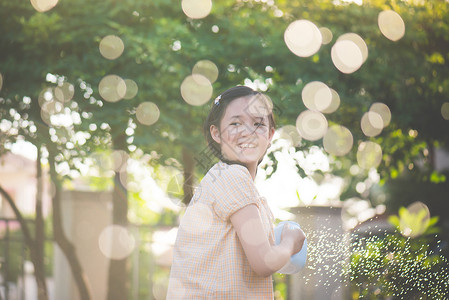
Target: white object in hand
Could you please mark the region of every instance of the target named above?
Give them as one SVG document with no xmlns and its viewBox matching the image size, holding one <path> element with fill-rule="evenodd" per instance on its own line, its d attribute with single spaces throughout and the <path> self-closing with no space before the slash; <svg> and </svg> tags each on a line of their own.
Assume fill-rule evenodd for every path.
<svg viewBox="0 0 449 300">
<path fill-rule="evenodd" d="M 279 270 L 278 273 L 287 274 L 293 274 L 299 272 L 305 265 L 307 257 L 307 239 L 305 239 L 303 246 L 300 251 L 291 256 L 290 261 Z M 299 224 L 295 222 L 291 221 L 282 221 L 276 226 L 274 230 L 275 238 L 275 243 L 278 244 L 280 243 L 283 228 L 288 222 L 290 226 L 296 226 L 300 228 Z"/>
</svg>

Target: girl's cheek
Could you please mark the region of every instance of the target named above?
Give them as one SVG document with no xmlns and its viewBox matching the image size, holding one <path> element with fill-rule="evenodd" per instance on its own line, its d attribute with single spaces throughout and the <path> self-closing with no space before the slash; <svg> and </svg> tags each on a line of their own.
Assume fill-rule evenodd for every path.
<svg viewBox="0 0 449 300">
<path fill-rule="evenodd" d="M 265 127 L 260 127 L 256 129 L 256 132 L 261 135 L 265 135 L 268 131 L 269 130 Z"/>
</svg>

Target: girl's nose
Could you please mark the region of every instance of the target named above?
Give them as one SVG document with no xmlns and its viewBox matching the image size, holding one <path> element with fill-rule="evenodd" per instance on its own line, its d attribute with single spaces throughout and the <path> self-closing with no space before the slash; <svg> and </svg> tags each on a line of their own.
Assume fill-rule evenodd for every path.
<svg viewBox="0 0 449 300">
<path fill-rule="evenodd" d="M 254 132 L 254 131 L 248 124 L 244 124 L 238 129 L 240 129 L 239 132 L 240 136 L 241 136 L 245 137 L 253 134 Z"/>
</svg>

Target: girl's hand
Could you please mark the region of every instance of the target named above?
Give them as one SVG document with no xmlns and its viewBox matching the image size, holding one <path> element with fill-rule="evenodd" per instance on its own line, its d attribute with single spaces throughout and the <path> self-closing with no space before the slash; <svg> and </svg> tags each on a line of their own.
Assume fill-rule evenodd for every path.
<svg viewBox="0 0 449 300">
<path fill-rule="evenodd" d="M 292 245 L 292 251 L 291 255 L 298 253 L 302 248 L 306 237 L 303 231 L 299 227 L 291 225 L 291 224 L 287 222 L 284 226 L 282 230 L 281 239 L 281 243 L 286 242 L 291 243 Z"/>
</svg>

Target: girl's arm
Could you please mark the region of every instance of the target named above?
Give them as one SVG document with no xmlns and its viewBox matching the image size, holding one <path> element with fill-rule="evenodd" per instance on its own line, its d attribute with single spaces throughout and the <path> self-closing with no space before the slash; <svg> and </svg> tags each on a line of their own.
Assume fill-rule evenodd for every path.
<svg viewBox="0 0 449 300">
<path fill-rule="evenodd" d="M 300 251 L 305 240 L 305 236 L 301 229 L 287 226 L 284 227 L 279 245 L 271 245 L 264 230 L 259 211 L 256 205 L 252 204 L 244 207 L 233 214 L 230 219 L 236 231 L 250 265 L 255 273 L 262 277 L 267 277 L 279 270 L 290 260 L 291 255 Z"/>
</svg>

